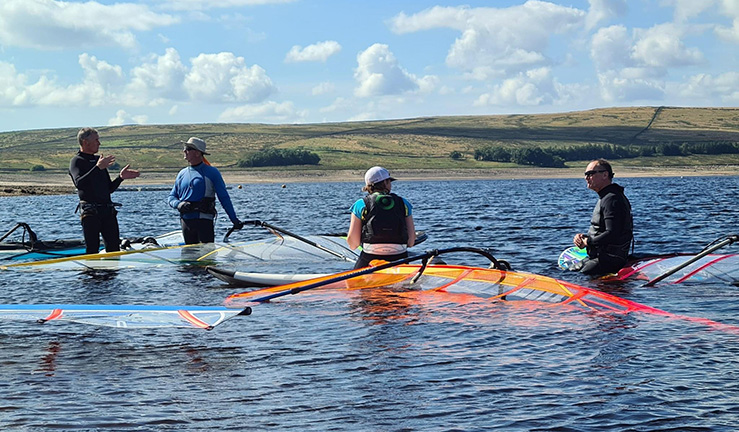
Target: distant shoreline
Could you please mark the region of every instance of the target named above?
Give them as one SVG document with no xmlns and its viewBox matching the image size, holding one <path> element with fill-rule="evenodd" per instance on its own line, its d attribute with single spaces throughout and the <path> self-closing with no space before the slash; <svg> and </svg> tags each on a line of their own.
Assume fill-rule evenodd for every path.
<svg viewBox="0 0 739 432">
<path fill-rule="evenodd" d="M 568 168 L 564 169 L 520 167 L 514 168 L 451 170 L 433 170 L 429 169 L 409 170 L 391 170 L 391 174 L 399 180 L 484 180 L 582 178 L 582 169 Z M 316 170 L 259 171 L 246 171 L 238 172 L 223 170 L 224 179 L 228 185 L 240 185 L 274 183 L 280 184 L 291 183 L 299 183 L 356 182 L 361 184 L 365 171 L 355 170 L 320 171 Z M 75 190 L 67 174 L 29 173 L 2 174 L 0 178 L 0 196 L 45 195 L 57 195 L 74 194 Z M 614 167 L 616 178 L 644 177 L 717 176 L 739 176 L 739 166 L 687 166 L 685 167 Z M 127 188 L 172 185 L 177 172 L 144 172 L 140 178 L 124 181 L 123 186 Z"/>
</svg>

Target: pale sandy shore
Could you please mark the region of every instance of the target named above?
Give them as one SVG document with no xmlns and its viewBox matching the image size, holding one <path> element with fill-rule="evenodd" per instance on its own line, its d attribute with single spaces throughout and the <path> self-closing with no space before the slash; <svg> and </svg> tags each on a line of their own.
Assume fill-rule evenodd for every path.
<svg viewBox="0 0 739 432">
<path fill-rule="evenodd" d="M 461 170 L 391 170 L 391 174 L 399 180 L 458 180 L 582 178 L 584 169 L 514 168 L 502 168 L 482 170 L 477 169 Z M 257 171 L 224 171 L 223 176 L 228 185 L 243 185 L 263 183 L 307 183 L 344 182 L 348 181 L 362 184 L 364 171 L 360 170 L 321 171 L 311 170 Z M 68 175 L 64 173 L 27 173 L 0 174 L 0 196 L 74 194 L 75 190 Z M 616 178 L 639 177 L 721 176 L 739 176 L 739 166 L 724 165 L 720 166 L 656 167 L 614 167 Z M 176 172 L 143 172 L 140 178 L 125 181 L 122 185 L 128 188 L 134 187 L 167 186 L 173 183 Z"/>
</svg>

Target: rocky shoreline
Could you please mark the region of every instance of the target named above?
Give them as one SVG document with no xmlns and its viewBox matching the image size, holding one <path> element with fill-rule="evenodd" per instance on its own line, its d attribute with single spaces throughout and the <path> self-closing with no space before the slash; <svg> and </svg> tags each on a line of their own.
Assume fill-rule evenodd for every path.
<svg viewBox="0 0 739 432">
<path fill-rule="evenodd" d="M 401 180 L 461 180 L 582 178 L 582 169 L 524 168 L 515 168 L 452 170 L 391 170 L 393 176 Z M 222 173 L 227 184 L 232 185 L 267 183 L 318 183 L 355 181 L 361 185 L 364 172 L 359 170 L 320 171 L 316 170 L 256 171 L 224 171 Z M 67 174 L 51 173 L 3 173 L 0 178 L 0 196 L 47 195 L 60 195 L 75 194 L 76 190 Z M 639 177 L 721 176 L 739 176 L 739 166 L 687 166 L 685 167 L 613 167 L 617 178 Z M 125 181 L 121 187 L 129 188 L 171 187 L 177 172 L 143 172 L 140 178 Z"/>
</svg>

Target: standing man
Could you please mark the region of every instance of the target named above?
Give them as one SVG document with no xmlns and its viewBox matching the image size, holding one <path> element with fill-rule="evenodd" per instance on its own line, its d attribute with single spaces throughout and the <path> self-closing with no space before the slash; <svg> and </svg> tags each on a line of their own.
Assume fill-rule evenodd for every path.
<svg viewBox="0 0 739 432">
<path fill-rule="evenodd" d="M 78 207 L 80 214 L 87 254 L 98 253 L 100 248 L 100 236 L 102 236 L 106 252 L 120 251 L 120 239 L 116 205 L 111 199 L 111 193 L 117 189 L 124 179 L 133 179 L 140 175 L 139 171 L 130 169 L 130 165 L 126 165 L 120 172 L 115 180 L 111 180 L 107 169 L 115 163 L 115 155 L 95 155 L 99 150 L 100 145 L 99 134 L 95 129 L 87 127 L 81 129 L 76 136 L 81 150 L 71 159 L 69 173 L 77 190 L 80 202 Z"/>
<path fill-rule="evenodd" d="M 598 193 L 599 198 L 594 209 L 588 234 L 577 233 L 574 237 L 574 244 L 578 247 L 587 249 L 588 257 L 583 263 L 580 272 L 591 275 L 599 275 L 617 272 L 626 264 L 630 246 L 633 241 L 633 220 L 630 203 L 624 194 L 624 187 L 612 182 L 614 175 L 610 163 L 604 159 L 598 159 L 588 164 L 585 174 L 586 183 L 588 188 Z"/>
<path fill-rule="evenodd" d="M 186 244 L 205 243 L 214 243 L 214 221 L 216 214 L 215 197 L 217 196 L 224 210 L 235 227 L 241 228 L 242 224 L 237 217 L 223 179 L 218 169 L 210 165 L 204 156 L 210 154 L 206 152 L 206 141 L 192 136 L 187 142 L 179 142 L 184 145 L 183 152 L 189 166 L 181 170 L 178 174 L 168 200 L 169 205 L 179 211 L 183 236 Z"/>
</svg>

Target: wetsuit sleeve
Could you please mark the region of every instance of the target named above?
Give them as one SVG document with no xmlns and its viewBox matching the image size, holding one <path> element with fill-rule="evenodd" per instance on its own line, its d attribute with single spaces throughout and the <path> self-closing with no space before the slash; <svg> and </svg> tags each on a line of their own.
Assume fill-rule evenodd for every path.
<svg viewBox="0 0 739 432">
<path fill-rule="evenodd" d="M 119 175 L 112 181 L 107 170 L 100 170 L 94 162 L 80 157 L 74 157 L 70 163 L 70 167 L 69 172 L 75 186 L 79 190 L 95 190 L 94 182 L 99 182 L 107 180 L 109 193 L 113 192 L 119 187 L 123 180 Z"/>
<path fill-rule="evenodd" d="M 180 199 L 181 195 L 179 191 L 179 188 L 182 176 L 181 173 L 178 173 L 175 182 L 171 191 L 168 198 L 168 203 L 172 208 L 177 209 L 179 204 L 181 201 Z"/>
<path fill-rule="evenodd" d="M 239 220 L 236 214 L 231 200 L 226 188 L 225 183 L 220 173 L 217 169 L 214 168 L 210 173 L 210 177 L 214 187 L 217 196 L 223 208 L 226 212 L 231 222 L 235 224 L 239 222 Z"/>
<path fill-rule="evenodd" d="M 624 229 L 626 218 L 626 209 L 622 202 L 614 195 L 608 195 L 601 200 L 601 209 L 603 213 L 603 222 L 605 230 L 601 233 L 591 237 L 588 240 L 588 244 L 592 246 L 601 246 L 613 243 L 617 241 L 619 235 Z"/>
<path fill-rule="evenodd" d="M 123 180 L 120 176 L 116 176 L 116 179 L 110 182 L 109 191 L 111 193 L 115 191 L 119 187 Z M 108 179 L 110 179 L 109 174 L 108 175 Z"/>
<path fill-rule="evenodd" d="M 69 172 L 74 184 L 77 189 L 85 189 L 91 182 L 94 177 L 94 171 L 100 171 L 94 163 L 90 168 L 90 162 L 78 156 L 71 159 Z"/>
</svg>

